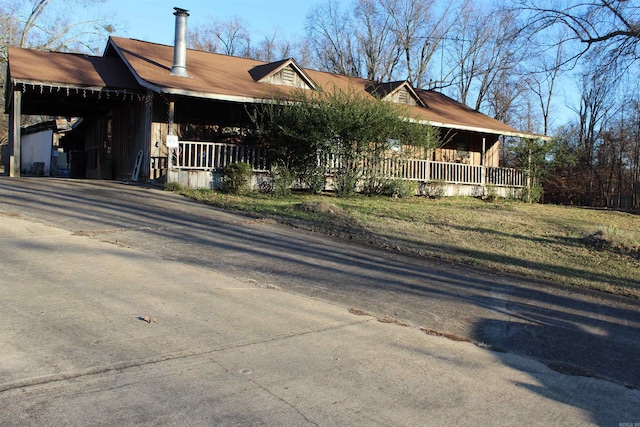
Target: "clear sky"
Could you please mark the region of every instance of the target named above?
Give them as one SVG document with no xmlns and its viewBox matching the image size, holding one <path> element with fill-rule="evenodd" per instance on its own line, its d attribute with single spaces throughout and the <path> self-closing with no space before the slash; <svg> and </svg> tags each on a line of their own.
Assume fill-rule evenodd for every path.
<svg viewBox="0 0 640 427">
<path fill-rule="evenodd" d="M 207 19 L 222 19 L 238 17 L 246 22 L 252 35 L 258 37 L 263 34 L 270 34 L 276 29 L 288 39 L 303 35 L 307 14 L 319 1 L 317 0 L 156 0 L 107 0 L 98 7 L 107 16 L 114 16 L 124 29 L 114 35 L 164 44 L 173 44 L 175 18 L 173 14 L 174 6 L 189 10 L 188 27 L 192 28 L 206 23 Z"/>
</svg>

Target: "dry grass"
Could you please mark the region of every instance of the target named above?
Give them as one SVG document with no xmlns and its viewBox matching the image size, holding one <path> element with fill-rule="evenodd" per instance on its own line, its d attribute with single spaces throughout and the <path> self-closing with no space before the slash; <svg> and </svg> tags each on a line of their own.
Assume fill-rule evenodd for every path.
<svg viewBox="0 0 640 427">
<path fill-rule="evenodd" d="M 508 201 L 490 202 L 466 198 L 448 198 L 436 200 L 422 198 L 402 199 L 359 197 L 343 199 L 330 196 L 292 196 L 284 199 L 261 195 L 232 196 L 200 191 L 183 193 L 194 198 L 227 209 L 240 210 L 261 217 L 268 217 L 295 226 L 364 242 L 386 248 L 475 265 L 480 267 L 640 298 L 640 215 L 604 210 L 542 205 Z"/>
</svg>

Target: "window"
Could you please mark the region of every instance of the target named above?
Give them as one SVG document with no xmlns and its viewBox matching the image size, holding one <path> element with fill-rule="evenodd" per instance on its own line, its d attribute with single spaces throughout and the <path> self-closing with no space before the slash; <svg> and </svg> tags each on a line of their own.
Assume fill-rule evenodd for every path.
<svg viewBox="0 0 640 427">
<path fill-rule="evenodd" d="M 470 154 L 470 144 L 467 135 L 460 135 L 456 137 L 456 158 L 463 160 L 469 158 Z"/>
</svg>

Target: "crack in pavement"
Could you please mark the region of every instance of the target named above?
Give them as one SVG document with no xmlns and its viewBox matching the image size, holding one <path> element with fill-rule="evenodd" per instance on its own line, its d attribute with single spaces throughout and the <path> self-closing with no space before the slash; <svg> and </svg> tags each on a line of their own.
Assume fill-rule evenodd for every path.
<svg viewBox="0 0 640 427">
<path fill-rule="evenodd" d="M 0 384 L 0 393 L 3 393 L 22 388 L 59 382 L 66 381 L 78 378 L 97 375 L 113 371 L 123 371 L 128 369 L 146 366 L 173 360 L 184 359 L 203 356 L 225 351 L 285 340 L 292 338 L 346 328 L 351 326 L 370 322 L 376 319 L 367 319 L 345 323 L 340 325 L 294 333 L 293 333 L 264 340 L 260 340 L 216 349 L 209 349 L 201 351 L 184 351 L 162 355 L 144 359 L 137 362 L 128 361 L 117 363 L 107 366 L 102 366 L 92 367 L 73 372 L 48 375 L 34 378 L 29 378 Z"/>
<path fill-rule="evenodd" d="M 238 375 L 236 372 L 229 369 L 220 362 L 210 357 L 210 359 L 213 363 L 220 367 L 228 374 L 235 378 L 239 378 L 253 384 L 257 387 L 284 404 L 292 409 L 306 421 L 314 426 L 318 426 L 317 423 L 312 421 L 295 406 L 280 396 L 276 394 L 255 380 L 248 377 L 244 375 Z"/>
</svg>

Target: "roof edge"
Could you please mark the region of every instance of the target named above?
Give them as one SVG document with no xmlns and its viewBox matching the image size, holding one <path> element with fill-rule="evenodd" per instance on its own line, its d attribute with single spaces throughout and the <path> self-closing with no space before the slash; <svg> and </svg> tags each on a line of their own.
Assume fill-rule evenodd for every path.
<svg viewBox="0 0 640 427">
<path fill-rule="evenodd" d="M 161 93 L 160 87 L 152 84 L 146 80 L 140 77 L 132 66 L 126 59 L 118 45 L 115 42 L 110 35 L 102 57 L 106 57 L 106 52 L 107 54 L 109 48 L 112 47 L 118 56 L 128 69 L 131 73 L 136 81 L 139 85 L 145 88 L 156 92 Z"/>
<path fill-rule="evenodd" d="M 460 130 L 477 132 L 482 133 L 488 133 L 498 135 L 507 136 L 530 139 L 539 139 L 547 141 L 553 139 L 550 136 L 540 135 L 532 133 L 513 131 L 502 130 L 472 126 L 454 124 L 425 120 L 416 120 L 417 123 L 424 124 L 428 124 L 434 126 Z"/>
</svg>

